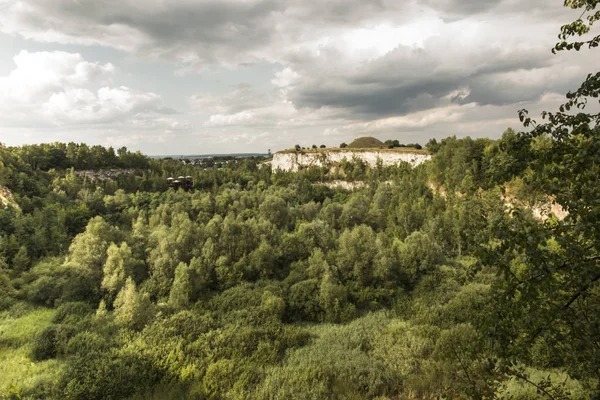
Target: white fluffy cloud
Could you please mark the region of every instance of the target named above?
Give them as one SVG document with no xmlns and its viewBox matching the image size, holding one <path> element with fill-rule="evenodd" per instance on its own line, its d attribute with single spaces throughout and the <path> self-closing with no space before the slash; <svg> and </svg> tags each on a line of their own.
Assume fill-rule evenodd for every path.
<svg viewBox="0 0 600 400">
<path fill-rule="evenodd" d="M 85 61 L 81 55 L 57 51 L 32 53 L 22 50 L 14 59 L 15 69 L 6 76 L 0 78 L 0 110 L 2 114 L 0 121 L 5 125 L 29 125 L 34 121 L 41 125 L 48 124 L 63 126 L 73 124 L 102 124 L 132 118 L 141 114 L 155 114 L 159 115 L 170 112 L 161 105 L 161 99 L 157 94 L 133 90 L 125 86 L 110 87 L 116 68 L 110 63 L 97 63 Z"/>
<path fill-rule="evenodd" d="M 83 87 L 91 83 L 109 84 L 116 68 L 110 63 L 103 64 L 86 62 L 80 54 L 73 54 L 59 51 L 53 52 L 43 52 L 31 53 L 24 50 L 12 58 L 16 67 L 8 76 L 0 77 L 0 100 L 15 102 L 23 104 L 37 102 L 66 87 Z"/>
<path fill-rule="evenodd" d="M 122 86 L 117 88 L 102 87 L 95 93 L 89 90 L 80 88 L 71 88 L 52 94 L 48 100 L 43 104 L 43 113 L 53 121 L 60 123 L 70 123 L 111 122 L 122 118 L 126 118 L 141 112 L 152 112 L 160 109 L 160 97 L 153 93 L 146 93 L 133 91 L 127 87 Z"/>
</svg>

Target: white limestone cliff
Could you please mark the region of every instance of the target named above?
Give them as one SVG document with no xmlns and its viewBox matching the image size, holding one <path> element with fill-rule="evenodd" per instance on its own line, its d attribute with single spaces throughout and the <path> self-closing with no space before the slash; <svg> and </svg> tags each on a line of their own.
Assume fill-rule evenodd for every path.
<svg viewBox="0 0 600 400">
<path fill-rule="evenodd" d="M 296 172 L 301 168 L 329 166 L 340 163 L 344 158 L 351 162 L 353 158 L 360 159 L 371 167 L 375 167 L 380 159 L 383 166 L 397 165 L 402 162 L 406 162 L 410 164 L 414 167 L 432 158 L 432 156 L 424 153 L 410 152 L 402 152 L 379 150 L 336 150 L 330 151 L 325 150 L 317 152 L 279 152 L 274 155 L 272 165 L 273 172 L 279 170 Z"/>
</svg>

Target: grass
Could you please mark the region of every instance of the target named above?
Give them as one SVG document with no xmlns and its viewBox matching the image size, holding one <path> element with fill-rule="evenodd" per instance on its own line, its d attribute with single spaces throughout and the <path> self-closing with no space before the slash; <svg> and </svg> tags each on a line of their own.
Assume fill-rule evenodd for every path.
<svg viewBox="0 0 600 400">
<path fill-rule="evenodd" d="M 25 388 L 32 388 L 44 382 L 52 382 L 60 370 L 61 362 L 55 359 L 39 362 L 32 362 L 29 358 L 31 343 L 36 334 L 51 324 L 55 311 L 43 308 L 36 308 L 19 317 L 12 316 L 8 313 L 0 313 L 0 399 L 7 397 L 11 394 L 18 394 Z"/>
<path fill-rule="evenodd" d="M 23 346 L 19 348 L 6 348 L 0 349 L 0 400 L 5 395 L 11 392 L 11 389 L 17 393 L 23 391 L 23 389 L 35 387 L 43 383 L 52 382 L 60 371 L 61 363 L 59 360 L 53 359 L 40 362 L 33 362 L 28 358 L 29 352 L 28 346 Z"/>
<path fill-rule="evenodd" d="M 16 347 L 22 346 L 30 342 L 37 333 L 46 327 L 50 325 L 55 312 L 49 309 L 41 308 L 33 310 L 18 318 L 14 318 L 7 314 L 0 316 L 0 346 L 5 347 L 9 346 Z"/>
</svg>

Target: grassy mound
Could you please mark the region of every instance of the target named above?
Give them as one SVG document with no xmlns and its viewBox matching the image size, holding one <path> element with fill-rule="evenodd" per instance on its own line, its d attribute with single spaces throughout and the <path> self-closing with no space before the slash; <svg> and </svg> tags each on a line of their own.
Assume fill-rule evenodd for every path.
<svg viewBox="0 0 600 400">
<path fill-rule="evenodd" d="M 385 147 L 385 144 L 379 140 L 373 137 L 361 137 L 359 138 L 358 138 L 348 145 L 349 148 L 376 148 Z"/>
</svg>

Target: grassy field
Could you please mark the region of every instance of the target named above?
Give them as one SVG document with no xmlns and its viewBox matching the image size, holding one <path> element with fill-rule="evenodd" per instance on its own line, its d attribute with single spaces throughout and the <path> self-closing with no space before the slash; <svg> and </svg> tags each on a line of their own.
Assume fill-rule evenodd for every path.
<svg viewBox="0 0 600 400">
<path fill-rule="evenodd" d="M 51 324 L 54 313 L 52 309 L 39 308 L 24 312 L 22 315 L 15 316 L 7 312 L 0 314 L 0 399 L 9 398 L 11 394 L 16 396 L 23 388 L 36 386 L 41 383 L 53 380 L 60 368 L 60 362 L 54 359 L 41 362 L 32 362 L 29 358 L 31 343 L 36 334 Z"/>
</svg>

